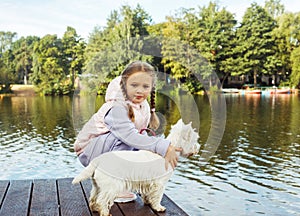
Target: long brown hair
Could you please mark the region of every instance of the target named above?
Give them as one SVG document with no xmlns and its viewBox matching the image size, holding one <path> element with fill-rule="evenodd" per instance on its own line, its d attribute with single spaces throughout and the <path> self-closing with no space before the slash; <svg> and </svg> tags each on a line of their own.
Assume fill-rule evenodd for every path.
<svg viewBox="0 0 300 216">
<path fill-rule="evenodd" d="M 127 66 L 123 71 L 121 75 L 121 81 L 120 83 L 122 91 L 126 101 L 128 98 L 126 88 L 126 84 L 128 77 L 137 72 L 144 72 L 149 73 L 152 77 L 152 87 L 150 95 L 150 121 L 149 126 L 150 128 L 155 130 L 159 127 L 160 123 L 158 118 L 155 112 L 155 95 L 156 97 L 155 90 L 155 85 L 156 79 L 154 67 L 149 64 L 145 62 L 139 61 L 135 61 L 131 63 L 127 65 Z M 128 115 L 132 122 L 136 121 L 135 120 L 134 112 L 132 107 L 129 103 L 128 106 Z"/>
</svg>

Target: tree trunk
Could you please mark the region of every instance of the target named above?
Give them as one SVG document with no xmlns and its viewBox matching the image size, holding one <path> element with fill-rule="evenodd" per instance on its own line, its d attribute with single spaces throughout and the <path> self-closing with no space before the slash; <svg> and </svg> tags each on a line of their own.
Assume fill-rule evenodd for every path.
<svg viewBox="0 0 300 216">
<path fill-rule="evenodd" d="M 223 88 L 224 83 L 227 78 L 228 78 L 229 74 L 230 73 L 225 73 L 225 77 L 224 75 L 221 85 L 221 88 Z"/>
<path fill-rule="evenodd" d="M 253 76 L 254 80 L 254 87 L 257 87 L 257 70 L 255 67 Z"/>
<path fill-rule="evenodd" d="M 28 76 L 24 75 L 24 85 L 27 85 L 27 77 Z"/>
<path fill-rule="evenodd" d="M 24 85 L 27 85 L 28 75 L 28 70 L 26 64 L 24 67 L 25 71 L 24 72 Z"/>
</svg>

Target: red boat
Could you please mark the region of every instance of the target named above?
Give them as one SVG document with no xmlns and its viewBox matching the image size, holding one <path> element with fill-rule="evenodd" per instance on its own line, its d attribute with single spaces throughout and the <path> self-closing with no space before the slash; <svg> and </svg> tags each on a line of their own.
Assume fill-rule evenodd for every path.
<svg viewBox="0 0 300 216">
<path fill-rule="evenodd" d="M 288 94 L 292 93 L 291 90 L 292 89 L 269 89 L 268 92 L 269 90 L 270 94 Z"/>
<path fill-rule="evenodd" d="M 262 91 L 260 90 L 245 90 L 245 94 L 261 94 Z"/>
</svg>

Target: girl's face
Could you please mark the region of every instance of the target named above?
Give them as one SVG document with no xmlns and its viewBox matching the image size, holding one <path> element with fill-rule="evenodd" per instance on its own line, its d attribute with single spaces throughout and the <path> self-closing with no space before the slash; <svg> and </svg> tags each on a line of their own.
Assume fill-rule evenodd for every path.
<svg viewBox="0 0 300 216">
<path fill-rule="evenodd" d="M 140 103 L 144 101 L 149 95 L 152 89 L 153 78 L 152 77 L 149 73 L 143 72 L 138 72 L 131 74 L 128 78 L 126 84 L 126 91 L 128 99 L 134 103 Z"/>
</svg>

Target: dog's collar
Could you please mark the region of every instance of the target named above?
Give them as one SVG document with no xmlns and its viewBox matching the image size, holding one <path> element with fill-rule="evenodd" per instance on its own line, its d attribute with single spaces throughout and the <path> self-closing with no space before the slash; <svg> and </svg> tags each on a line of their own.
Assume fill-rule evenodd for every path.
<svg viewBox="0 0 300 216">
<path fill-rule="evenodd" d="M 143 131 L 147 131 L 150 132 L 153 136 L 157 136 L 156 135 L 155 131 L 149 128 L 144 128 L 140 130 L 140 135 Z"/>
</svg>

